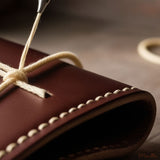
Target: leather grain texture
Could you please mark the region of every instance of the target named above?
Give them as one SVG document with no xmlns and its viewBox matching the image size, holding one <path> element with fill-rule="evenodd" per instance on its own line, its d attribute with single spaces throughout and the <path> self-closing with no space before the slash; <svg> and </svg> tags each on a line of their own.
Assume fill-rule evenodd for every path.
<svg viewBox="0 0 160 160">
<path fill-rule="evenodd" d="M 30 156 L 30 158 L 38 156 L 42 157 L 47 155 L 46 151 L 42 151 L 34 152 L 42 148 L 47 148 L 46 150 L 51 153 L 53 152 L 52 147 L 55 147 L 56 153 L 51 155 L 56 159 L 83 159 L 87 156 L 90 159 L 99 159 L 116 157 L 112 150 L 117 152 L 117 156 L 122 156 L 136 150 L 144 141 L 147 137 L 153 125 L 155 114 L 155 103 L 153 97 L 148 93 L 119 82 L 76 67 L 64 62 L 57 60 L 29 74 L 29 83 L 47 90 L 54 94 L 53 96 L 45 99 L 40 98 L 17 87 L 12 86 L 0 94 L 0 151 L 4 151 L 5 153 L 1 159 L 5 160 L 14 159 L 23 159 Z M 0 61 L 16 68 L 17 69 L 23 46 L 0 39 Z M 110 138 L 106 136 L 107 134 L 106 128 L 117 133 L 121 129 L 115 130 L 118 127 L 116 126 L 118 115 L 121 115 L 120 119 L 126 116 L 126 118 L 132 117 L 131 123 L 134 127 L 125 126 L 124 128 L 131 128 L 127 130 L 122 130 L 114 137 L 121 137 L 115 142 L 109 141 Z M 36 61 L 46 55 L 38 51 L 30 50 L 27 59 L 26 65 Z M 17 139 L 25 135 L 28 138 L 22 144 L 18 144 Z M 38 132 L 30 138 L 27 133 L 35 128 Z M 10 152 L 7 152 L 6 147 L 14 142 L 15 146 Z M 59 119 L 54 123 L 50 125 L 49 120 L 53 117 L 57 117 Z M 38 126 L 45 123 L 46 125 L 42 131 L 38 129 Z M 121 123 L 122 125 L 128 120 L 124 118 Z M 126 108 L 126 109 L 122 114 L 120 108 Z M 86 151 L 87 148 L 91 149 L 87 152 L 79 152 L 82 150 Z M 81 140 L 78 140 L 80 137 L 85 140 L 83 144 Z M 116 115 L 115 117 L 107 115 L 108 111 L 111 115 Z M 91 142 L 89 140 L 92 134 L 93 136 Z M 80 104 L 84 104 L 83 107 L 78 107 Z M 108 96 L 103 96 L 107 93 L 111 94 Z M 48 144 L 49 142 L 53 142 L 53 144 Z M 119 107 L 119 111 L 115 109 Z M 133 113 L 133 117 L 129 115 Z M 104 146 L 108 146 L 105 150 Z M 37 152 L 37 155 L 32 154 Z M 111 110 L 116 111 L 112 113 Z M 99 125 L 103 127 L 98 128 Z M 103 138 L 101 140 L 101 133 Z M 104 147 L 103 150 L 99 148 Z M 77 140 L 76 144 L 73 143 Z M 131 110 L 127 108 L 133 108 Z"/>
</svg>

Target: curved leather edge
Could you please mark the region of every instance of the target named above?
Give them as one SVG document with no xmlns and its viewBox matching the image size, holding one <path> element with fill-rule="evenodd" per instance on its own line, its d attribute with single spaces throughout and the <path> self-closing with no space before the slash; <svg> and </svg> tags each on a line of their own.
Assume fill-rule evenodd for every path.
<svg viewBox="0 0 160 160">
<path fill-rule="evenodd" d="M 129 86 L 113 80 L 103 78 L 103 82 L 105 82 L 105 85 L 109 85 L 106 90 L 107 92 L 111 91 L 113 95 L 106 98 L 99 99 L 98 101 L 94 100 L 94 103 L 90 103 L 86 105 L 88 106 L 76 111 L 71 114 L 67 114 L 64 118 L 58 121 L 52 125 L 47 126 L 42 132 L 40 132 L 33 137 L 29 139 L 22 144 L 16 147 L 12 152 L 5 155 L 2 159 L 4 160 L 17 159 L 21 159 L 29 155 L 51 140 L 64 133 L 68 130 L 88 120 L 85 116 L 85 115 L 89 115 L 87 117 L 93 118 L 93 117 L 97 116 L 97 113 L 100 112 L 100 108 L 107 108 L 106 112 L 114 108 L 112 104 L 112 108 L 110 103 L 114 102 L 114 107 L 119 106 L 119 102 L 128 100 L 127 96 L 128 97 L 131 96 L 130 99 L 134 98 L 137 94 L 138 95 L 137 100 L 140 99 L 144 100 L 150 103 L 151 108 L 152 112 L 152 118 L 149 125 L 148 126 L 148 130 L 145 135 L 143 140 L 142 138 L 135 147 L 130 146 L 132 151 L 134 150 L 143 143 L 150 131 L 152 127 L 155 116 L 155 103 L 153 97 L 149 94 L 147 92 L 141 91 L 137 89 L 130 89 L 125 91 L 121 91 L 125 88 L 124 87 L 128 88 Z M 6 55 L 2 54 L 1 60 L 15 67 L 18 63 L 19 57 L 21 53 L 22 46 L 7 41 L 1 40 L 0 39 L 1 46 L 0 50 Z M 45 54 L 39 52 L 34 50 L 29 50 L 32 54 L 28 56 L 27 64 L 34 61 L 35 60 L 45 56 Z M 66 65 L 63 67 L 68 69 L 68 72 L 74 70 L 75 74 L 78 70 L 70 66 Z M 103 156 L 102 152 L 98 151 L 94 152 L 100 156 L 98 157 L 103 157 Z M 93 154 L 84 154 L 83 156 L 79 156 L 79 158 L 86 156 L 91 156 L 93 159 Z M 126 149 L 123 153 L 129 152 L 130 151 Z M 84 76 L 85 75 L 90 74 L 88 73 L 90 72 L 85 72 Z M 94 75 L 90 77 L 94 78 L 98 75 Z M 101 107 L 105 104 L 107 104 L 106 107 Z M 103 90 L 97 92 L 102 93 L 103 93 Z M 100 79 L 94 79 L 94 81 L 95 81 Z M 98 97 L 104 95 L 97 95 Z M 118 90 L 112 90 L 116 88 Z M 92 112 L 96 110 L 96 113 Z M 98 98 L 96 97 L 90 97 L 93 98 Z M 90 73 L 91 76 L 92 74 L 93 73 Z"/>
<path fill-rule="evenodd" d="M 67 160 L 71 159 L 78 160 L 85 160 L 83 159 L 92 160 L 99 160 L 106 159 L 119 158 L 128 155 L 133 152 L 137 150 L 144 142 L 147 138 L 151 131 L 155 120 L 156 114 L 156 106 L 155 101 L 152 95 L 149 93 L 145 91 L 141 91 L 141 92 L 131 94 L 131 95 L 123 97 L 120 99 L 118 99 L 109 103 L 105 105 L 98 111 L 96 109 L 96 111 L 95 115 L 93 110 L 93 113 L 89 113 L 87 116 L 91 117 L 89 118 L 94 118 L 91 116 L 96 116 L 105 112 L 107 112 L 125 104 L 140 100 L 145 101 L 150 105 L 151 116 L 150 123 L 149 123 L 143 136 L 139 141 L 135 141 L 135 144 L 125 147 L 115 148 L 117 147 L 109 148 L 104 146 L 90 149 L 90 152 L 92 153 L 86 153 L 86 151 L 82 151 L 81 157 L 80 155 L 72 154 L 72 158 L 68 156 L 69 157 L 62 157 L 62 160 Z M 89 119 L 88 117 L 87 119 Z"/>
<path fill-rule="evenodd" d="M 65 133 L 67 131 L 74 127 L 83 123 L 105 112 L 107 112 L 120 106 L 128 103 L 141 100 L 144 101 L 150 105 L 152 113 L 152 117 L 150 120 L 150 124 L 149 122 L 148 127 L 143 137 L 137 142 L 133 145 L 125 148 L 101 150 L 98 150 L 94 152 L 90 153 L 84 153 L 83 155 L 76 157 L 76 154 L 74 158 L 74 159 L 78 160 L 85 159 L 86 156 L 88 160 L 90 160 L 108 158 L 113 158 L 123 156 L 130 153 L 134 151 L 140 146 L 141 146 L 148 136 L 152 128 L 155 118 L 156 111 L 155 102 L 152 96 L 148 92 L 142 91 L 136 89 L 136 91 L 127 94 L 117 98 L 116 100 L 115 96 L 110 102 L 107 102 L 107 99 L 102 99 L 96 104 L 95 103 L 88 105 L 88 108 L 92 108 L 92 110 L 88 111 L 87 114 L 81 115 L 82 116 L 77 116 L 72 120 L 68 121 L 65 125 L 61 126 L 58 128 L 53 132 L 51 132 L 37 143 L 31 146 L 26 150 L 19 156 L 15 158 L 18 159 L 23 159 L 41 147 L 45 144 L 54 139 L 60 135 Z M 13 153 L 6 157 L 8 160 L 10 156 L 13 157 L 16 152 L 17 148 Z M 94 110 L 92 107 L 94 106 L 95 108 L 95 104 L 99 106 Z M 74 116 L 72 115 L 67 115 L 70 116 Z M 116 155 L 115 157 L 115 153 L 116 151 Z"/>
</svg>

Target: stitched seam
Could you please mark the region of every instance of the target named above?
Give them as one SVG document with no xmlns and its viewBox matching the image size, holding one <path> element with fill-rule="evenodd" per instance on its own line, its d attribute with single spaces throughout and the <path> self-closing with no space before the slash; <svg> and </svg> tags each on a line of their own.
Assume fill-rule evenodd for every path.
<svg viewBox="0 0 160 160">
<path fill-rule="evenodd" d="M 94 153 L 103 151 L 114 148 L 117 147 L 115 148 L 119 148 L 122 146 L 120 144 L 116 144 L 114 145 L 107 145 L 109 146 L 104 145 L 99 147 L 96 147 L 96 146 L 92 148 L 88 148 L 84 150 L 76 152 L 77 153 L 73 153 L 66 155 L 68 156 L 63 157 L 59 157 L 59 160 L 65 160 L 78 157 L 79 156 L 85 156 L 85 155 Z M 125 140 L 124 142 L 121 143 L 126 144 Z"/>
<path fill-rule="evenodd" d="M 122 89 L 120 89 L 122 90 L 118 89 L 112 92 L 108 92 L 106 93 L 102 96 L 98 96 L 94 99 L 89 99 L 86 103 L 82 103 L 77 106 L 78 107 L 73 107 L 68 110 L 68 112 L 62 112 L 62 113 L 58 115 L 60 116 L 50 118 L 48 122 L 42 123 L 36 128 L 38 129 L 33 129 L 29 131 L 27 135 L 24 135 L 18 138 L 17 141 L 18 142 L 11 143 L 8 145 L 7 145 L 6 149 L 2 150 L 0 150 L 0 159 L 1 159 L 6 155 L 10 153 L 17 147 L 24 143 L 25 141 L 34 136 L 45 129 L 47 127 L 54 124 L 57 121 L 64 118 L 65 117 L 76 111 L 81 109 L 87 105 L 91 104 L 91 103 L 99 101 L 104 98 L 106 98 L 112 95 L 118 94 L 122 92 L 125 92 L 135 89 L 134 87 L 129 87 L 131 88 L 126 87 Z"/>
</svg>

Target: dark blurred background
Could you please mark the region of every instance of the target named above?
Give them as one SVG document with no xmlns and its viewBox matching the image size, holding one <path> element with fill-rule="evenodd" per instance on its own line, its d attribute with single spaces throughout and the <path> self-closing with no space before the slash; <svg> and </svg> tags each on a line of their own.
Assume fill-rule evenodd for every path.
<svg viewBox="0 0 160 160">
<path fill-rule="evenodd" d="M 150 63 L 142 59 L 137 53 L 137 44 L 142 40 L 149 37 L 160 37 L 160 1 L 156 0 L 87 0 L 83 1 L 77 0 L 59 0 L 55 1 L 53 0 L 42 17 L 35 39 L 32 44 L 32 48 L 45 52 L 49 54 L 59 51 L 65 50 L 69 50 L 76 53 L 80 58 L 86 69 L 97 73 L 129 84 L 149 91 L 154 95 L 157 103 L 157 110 L 158 112 L 154 128 L 149 138 L 137 153 L 128 158 L 131 160 L 146 160 L 147 154 L 149 160 L 160 160 L 160 111 L 159 107 L 160 103 L 160 77 L 159 79 L 160 71 L 159 66 Z M 24 1 L 16 0 L 7 0 L 0 2 L 0 37 L 22 44 L 24 44 L 27 38 L 36 14 L 37 4 L 38 0 L 28 0 Z"/>
</svg>

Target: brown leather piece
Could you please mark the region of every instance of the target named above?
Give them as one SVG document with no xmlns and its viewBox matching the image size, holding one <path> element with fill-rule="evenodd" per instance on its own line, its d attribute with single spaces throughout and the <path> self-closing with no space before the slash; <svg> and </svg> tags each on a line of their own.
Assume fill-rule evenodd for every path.
<svg viewBox="0 0 160 160">
<path fill-rule="evenodd" d="M 61 139 L 65 141 L 65 146 L 58 155 L 54 155 L 56 160 L 61 156 L 66 157 L 73 152 L 76 153 L 87 148 L 95 147 L 96 145 L 101 146 L 107 145 L 108 146 L 114 142 L 107 142 L 107 136 L 102 132 L 113 122 L 113 118 L 107 120 L 107 116 L 111 118 L 107 113 L 108 111 L 118 107 L 123 108 L 126 104 L 126 108 L 132 108 L 131 110 L 133 114 L 139 113 L 138 120 L 134 117 L 136 122 L 134 125 L 140 124 L 134 131 L 133 133 L 142 133 L 137 135 L 129 137 L 128 139 L 133 139 L 133 143 L 129 140 L 127 144 L 123 144 L 124 137 L 116 140 L 118 141 L 110 148 L 115 149 L 119 148 L 123 149 L 129 147 L 123 153 L 123 155 L 131 152 L 138 148 L 141 145 L 148 135 L 153 125 L 155 114 L 155 105 L 153 97 L 146 92 L 138 89 L 130 89 L 127 91 L 122 91 L 125 87 L 132 88 L 130 86 L 90 72 L 76 67 L 61 61 L 55 61 L 29 74 L 29 83 L 47 90 L 54 94 L 53 96 L 45 99 L 42 99 L 17 87 L 13 86 L 1 93 L 0 94 L 0 150 L 4 150 L 9 144 L 16 143 L 17 139 L 22 136 L 27 134 L 31 129 L 37 129 L 40 124 L 47 123 L 50 118 L 55 116 L 58 117 L 61 113 L 66 112 L 73 107 L 77 107 L 79 104 L 84 103 L 88 100 L 94 99 L 93 103 L 86 105 L 81 109 L 79 109 L 63 118 L 59 118 L 59 120 L 52 125 L 50 125 L 31 138 L 29 138 L 23 143 L 15 148 L 11 153 L 7 153 L 2 159 L 6 160 L 13 159 L 22 159 L 30 155 L 41 147 L 46 148 L 50 153 L 54 152 L 50 149 L 55 147 L 56 153 L 60 152 L 57 148 L 61 149 L 60 144 L 63 144 Z M 18 67 L 19 61 L 23 47 L 20 45 L 0 39 L 0 61 L 14 67 Z M 87 153 L 76 154 L 72 159 L 83 159 L 85 154 L 93 159 L 97 157 L 96 159 L 108 158 L 106 154 L 110 155 L 105 149 L 103 150 L 93 150 Z M 86 142 L 89 137 L 90 131 L 86 131 L 90 126 L 94 133 L 95 133 L 91 142 L 89 141 L 85 144 L 78 142 L 76 146 L 71 146 L 72 140 L 69 141 L 71 133 L 75 133 L 72 136 L 73 140 L 76 141 L 76 135 L 81 138 L 80 127 L 85 128 L 86 134 L 82 136 Z M 34 50 L 30 50 L 27 59 L 26 65 L 37 60 L 47 55 Z M 113 94 L 107 98 L 103 98 L 98 101 L 94 100 L 98 96 L 103 96 L 106 92 L 115 92 L 118 88 L 121 91 L 117 94 Z M 124 115 L 127 115 L 131 111 L 127 109 L 126 110 Z M 53 142 L 52 147 L 47 147 L 50 146 L 47 142 Z M 94 121 L 95 117 L 100 117 L 100 119 Z M 39 156 L 45 156 L 49 153 L 45 153 Z M 98 123 L 100 123 L 102 127 L 98 128 Z M 116 143 L 120 147 L 113 147 Z M 107 115 L 101 117 L 105 112 Z M 98 141 L 96 141 L 96 134 L 98 137 Z M 97 155 L 93 157 L 93 153 L 96 153 Z M 143 106 L 141 110 L 137 108 Z M 128 135 L 133 132 L 128 131 Z M 101 133 L 102 133 L 103 140 L 101 138 Z M 97 123 L 97 125 L 93 126 L 92 125 Z M 121 115 L 122 117 L 123 113 L 116 116 Z M 74 130 L 70 128 L 76 128 Z M 34 157 L 34 154 L 30 158 Z"/>
</svg>

